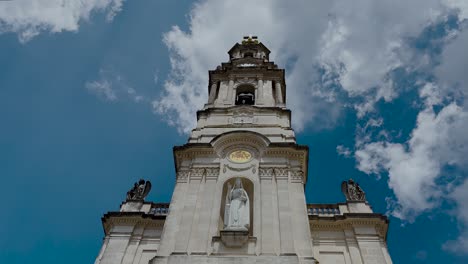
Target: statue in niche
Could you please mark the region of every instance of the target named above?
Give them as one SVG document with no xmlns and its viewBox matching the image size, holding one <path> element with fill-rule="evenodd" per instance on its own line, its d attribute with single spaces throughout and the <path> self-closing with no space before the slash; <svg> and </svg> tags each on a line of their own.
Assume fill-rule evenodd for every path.
<svg viewBox="0 0 468 264">
<path fill-rule="evenodd" d="M 360 184 L 356 183 L 353 179 L 350 179 L 350 180 L 342 182 L 341 187 L 342 191 L 345 196 L 347 201 L 366 201 L 365 193 L 359 185 Z"/>
<path fill-rule="evenodd" d="M 134 187 L 127 192 L 126 200 L 129 201 L 144 201 L 145 197 L 147 196 L 151 189 L 151 182 L 140 179 L 139 182 L 134 183 Z"/>
<path fill-rule="evenodd" d="M 250 207 L 249 198 L 247 193 L 243 187 L 241 179 L 237 178 L 233 187 L 229 182 L 228 184 L 225 204 L 224 221 L 224 230 L 235 231 L 248 231 L 250 224 Z"/>
</svg>

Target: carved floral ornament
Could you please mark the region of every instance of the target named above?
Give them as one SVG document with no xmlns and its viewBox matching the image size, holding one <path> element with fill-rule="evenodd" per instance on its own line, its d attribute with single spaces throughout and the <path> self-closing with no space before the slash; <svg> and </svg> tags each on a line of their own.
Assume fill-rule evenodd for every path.
<svg viewBox="0 0 468 264">
<path fill-rule="evenodd" d="M 304 183 L 305 177 L 303 171 L 297 168 L 277 167 L 259 167 L 258 170 L 258 176 L 262 179 L 280 179 L 289 180 L 294 183 Z M 194 179 L 200 180 L 204 178 L 208 178 L 213 180 L 217 179 L 220 173 L 220 169 L 216 167 L 196 167 L 198 168 L 185 169 L 178 171 L 177 176 L 177 182 L 186 182 L 190 179 L 196 180 Z M 223 169 L 222 168 L 224 174 L 229 170 L 236 172 L 240 172 L 244 171 L 251 170 L 253 174 L 257 174 L 257 165 L 253 164 L 246 166 L 232 166 L 228 164 L 224 164 Z"/>
<path fill-rule="evenodd" d="M 274 179 L 272 178 L 281 179 L 286 179 L 284 180 L 290 179 L 291 182 L 298 183 L 303 183 L 305 179 L 303 171 L 299 169 L 292 169 L 284 167 L 260 167 L 259 170 L 259 177 L 262 179 Z"/>
<path fill-rule="evenodd" d="M 180 182 L 186 182 L 189 178 L 196 179 L 202 179 L 203 177 L 213 179 L 217 179 L 218 175 L 219 175 L 220 169 L 217 167 L 195 167 L 197 168 L 185 169 L 179 170 L 177 173 L 177 181 Z"/>
</svg>

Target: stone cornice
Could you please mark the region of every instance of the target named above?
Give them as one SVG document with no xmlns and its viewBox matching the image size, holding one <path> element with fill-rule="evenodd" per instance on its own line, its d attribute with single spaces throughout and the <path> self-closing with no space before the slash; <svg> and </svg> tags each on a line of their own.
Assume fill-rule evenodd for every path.
<svg viewBox="0 0 468 264">
<path fill-rule="evenodd" d="M 235 106 L 223 107 L 212 107 L 204 109 L 199 110 L 198 109 L 197 114 L 198 119 L 200 115 L 203 114 L 211 112 L 215 113 L 226 114 L 241 110 L 242 109 L 248 109 L 253 112 L 258 113 L 269 113 L 273 111 L 278 112 L 282 112 L 287 113 L 290 117 L 291 111 L 291 110 L 283 107 L 273 106 L 265 106 L 245 105 L 233 105 Z"/>
<path fill-rule="evenodd" d="M 384 215 L 380 214 L 368 213 L 346 213 L 342 215 L 327 216 L 311 215 L 308 216 L 311 230 L 318 230 L 339 231 L 356 227 L 363 226 L 371 226 L 375 227 L 376 231 L 380 237 L 386 241 L 388 229 L 389 222 L 388 218 Z"/>
<path fill-rule="evenodd" d="M 116 225 L 129 225 L 149 227 L 163 227 L 166 217 L 165 215 L 158 215 L 146 214 L 142 212 L 108 212 L 101 218 L 104 231 L 105 235 L 108 235 L 112 227 Z"/>
</svg>

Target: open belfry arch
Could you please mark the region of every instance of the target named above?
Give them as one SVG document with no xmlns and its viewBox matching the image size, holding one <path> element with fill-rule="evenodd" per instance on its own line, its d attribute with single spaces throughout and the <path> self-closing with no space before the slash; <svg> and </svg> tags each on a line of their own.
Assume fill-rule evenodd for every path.
<svg viewBox="0 0 468 264">
<path fill-rule="evenodd" d="M 171 203 L 166 204 L 143 201 L 152 185 L 143 179 L 130 190 L 119 212 L 109 212 L 102 217 L 105 235 L 103 245 L 95 263 L 155 264 L 178 263 L 339 263 L 347 264 L 366 263 L 392 263 L 386 247 L 388 220 L 384 215 L 374 213 L 365 198 L 365 194 L 355 181 L 343 181 L 342 188 L 347 202 L 336 204 L 306 204 L 304 189 L 308 173 L 308 147 L 296 143 L 295 134 L 291 127 L 291 112 L 286 107 L 286 94 L 285 71 L 269 60 L 270 51 L 255 36 L 248 36 L 229 50 L 229 62 L 223 63 L 214 70 L 209 72 L 208 99 L 204 107 L 197 112 L 197 124 L 185 145 L 173 147 L 176 172 L 176 183 Z"/>
</svg>

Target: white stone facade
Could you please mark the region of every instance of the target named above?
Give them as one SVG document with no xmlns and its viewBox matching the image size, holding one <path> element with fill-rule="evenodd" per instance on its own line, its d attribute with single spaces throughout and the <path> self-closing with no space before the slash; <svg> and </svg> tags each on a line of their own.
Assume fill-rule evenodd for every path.
<svg viewBox="0 0 468 264">
<path fill-rule="evenodd" d="M 121 211 L 106 214 L 103 218 L 105 240 L 95 264 L 113 263 L 144 264 L 177 263 L 354 263 L 392 263 L 386 245 L 388 222 L 386 217 L 372 212 L 371 207 L 364 201 L 327 205 L 306 205 L 304 187 L 307 180 L 308 147 L 296 144 L 294 132 L 290 126 L 291 113 L 285 106 L 285 92 L 284 71 L 268 60 L 270 51 L 255 39 L 249 38 L 229 50 L 230 61 L 209 72 L 210 80 L 208 104 L 196 114 L 198 122 L 186 145 L 173 148 L 176 171 L 176 184 L 170 206 L 145 202 L 128 201 L 122 204 Z M 235 179 L 241 179 L 243 187 L 249 198 L 249 231 L 231 231 L 223 229 L 225 199 L 228 187 Z M 238 150 L 245 154 L 245 159 L 233 160 L 230 155 Z"/>
</svg>

